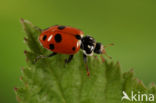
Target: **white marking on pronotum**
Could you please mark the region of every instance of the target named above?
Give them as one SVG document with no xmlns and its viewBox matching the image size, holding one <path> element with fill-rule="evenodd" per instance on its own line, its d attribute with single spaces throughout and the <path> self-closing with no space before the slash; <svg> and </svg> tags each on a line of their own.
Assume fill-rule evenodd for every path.
<svg viewBox="0 0 156 103">
<path fill-rule="evenodd" d="M 51 36 L 48 38 L 48 42 L 52 39 L 53 35 L 49 35 Z"/>
<path fill-rule="evenodd" d="M 79 47 L 81 45 L 81 41 L 79 40 L 77 43 L 77 47 Z"/>
</svg>

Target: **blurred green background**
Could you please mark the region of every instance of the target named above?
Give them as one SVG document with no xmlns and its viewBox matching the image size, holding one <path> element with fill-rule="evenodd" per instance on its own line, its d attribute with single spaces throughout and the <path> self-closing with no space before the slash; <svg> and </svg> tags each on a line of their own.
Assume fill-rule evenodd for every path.
<svg viewBox="0 0 156 103">
<path fill-rule="evenodd" d="M 24 36 L 24 32 L 19 21 L 20 18 L 28 19 L 36 25 L 43 29 L 56 24 L 69 25 L 74 27 L 79 28 L 85 32 L 85 34 L 88 34 L 96 38 L 96 40 L 101 42 L 105 45 L 113 42 L 116 45 L 107 49 L 108 54 L 112 56 L 114 61 L 120 61 L 121 67 L 123 72 L 133 68 L 137 77 L 142 80 L 146 85 L 151 82 L 156 82 L 156 32 L 156 0 L 92 0 L 5 0 L 3 1 L 1 0 L 0 5 L 0 56 L 0 103 L 17 103 L 16 100 L 13 88 L 20 85 L 20 68 L 26 65 L 25 61 L 25 57 L 23 52 L 26 48 L 23 40 Z"/>
</svg>

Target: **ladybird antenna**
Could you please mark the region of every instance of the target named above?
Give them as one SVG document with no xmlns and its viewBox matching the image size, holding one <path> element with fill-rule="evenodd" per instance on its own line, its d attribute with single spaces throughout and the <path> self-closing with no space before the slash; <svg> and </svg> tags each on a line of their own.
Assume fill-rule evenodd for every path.
<svg viewBox="0 0 156 103">
<path fill-rule="evenodd" d="M 106 48 L 112 46 L 114 46 L 114 43 L 111 43 L 105 46 L 103 47 Z"/>
<path fill-rule="evenodd" d="M 112 59 L 112 57 L 107 54 L 105 50 L 105 48 L 112 46 L 114 46 L 114 43 L 111 43 L 103 47 L 102 54 L 104 54 L 107 58 Z M 104 59 L 101 55 L 102 60 L 104 60 Z"/>
<path fill-rule="evenodd" d="M 86 63 L 85 65 L 88 77 L 89 75 L 90 77 L 90 71 L 89 73 L 88 65 Z"/>
<path fill-rule="evenodd" d="M 106 52 L 105 55 L 105 56 L 109 58 L 110 59 L 112 59 L 112 57 L 108 55 L 107 54 Z"/>
<path fill-rule="evenodd" d="M 104 59 L 103 55 L 99 56 L 101 57 L 102 62 L 105 62 L 105 57 Z"/>
<path fill-rule="evenodd" d="M 34 59 L 34 63 L 35 63 L 39 60 L 44 58 L 48 58 L 53 56 L 57 54 L 57 53 L 54 52 L 52 53 L 47 56 L 42 55 L 38 56 Z"/>
<path fill-rule="evenodd" d="M 110 57 L 103 49 L 104 52 L 102 54 L 104 54 L 107 58 L 112 59 L 111 55 Z M 101 58 L 104 59 L 102 55 L 101 56 Z"/>
</svg>

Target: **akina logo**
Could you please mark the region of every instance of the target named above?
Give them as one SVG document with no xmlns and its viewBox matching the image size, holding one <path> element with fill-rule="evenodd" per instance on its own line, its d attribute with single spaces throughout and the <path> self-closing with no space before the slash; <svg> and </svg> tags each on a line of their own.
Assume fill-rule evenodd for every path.
<svg viewBox="0 0 156 103">
<path fill-rule="evenodd" d="M 129 97 L 125 91 L 123 91 L 123 98 L 122 96 L 121 101 L 125 100 L 132 101 L 141 101 L 139 102 L 146 101 L 150 101 L 148 102 L 153 101 L 154 101 L 154 94 L 141 94 L 141 92 L 139 91 L 136 93 L 135 94 L 132 90 L 131 93 L 131 94 Z"/>
</svg>

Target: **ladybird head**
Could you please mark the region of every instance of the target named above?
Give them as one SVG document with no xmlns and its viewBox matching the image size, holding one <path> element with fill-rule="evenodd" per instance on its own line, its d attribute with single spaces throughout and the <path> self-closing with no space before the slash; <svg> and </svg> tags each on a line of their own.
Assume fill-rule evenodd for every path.
<svg viewBox="0 0 156 103">
<path fill-rule="evenodd" d="M 106 50 L 105 52 L 105 48 L 110 47 L 108 46 L 113 46 L 114 44 L 113 43 L 109 44 L 106 46 L 104 46 L 100 43 L 96 43 L 96 48 L 95 46 L 94 52 L 98 54 L 106 54 L 104 55 L 111 59 L 112 57 L 107 55 Z"/>
<path fill-rule="evenodd" d="M 95 53 L 100 54 L 105 54 L 105 50 L 103 45 L 100 43 L 96 43 L 96 45 L 94 51 Z"/>
</svg>

